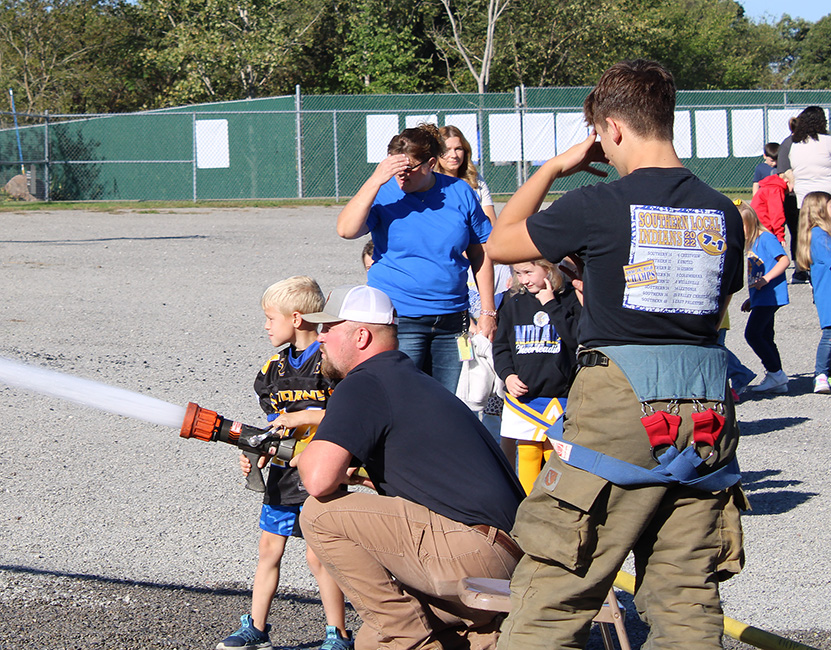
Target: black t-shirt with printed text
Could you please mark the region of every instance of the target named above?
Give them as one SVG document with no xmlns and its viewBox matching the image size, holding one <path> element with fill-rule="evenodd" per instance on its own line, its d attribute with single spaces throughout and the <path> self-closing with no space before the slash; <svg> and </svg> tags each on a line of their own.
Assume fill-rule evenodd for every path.
<svg viewBox="0 0 831 650">
<path fill-rule="evenodd" d="M 285 412 L 293 412 L 309 409 L 325 409 L 332 390 L 332 382 L 322 374 L 320 344 L 316 341 L 305 350 L 299 351 L 291 346 L 272 356 L 257 375 L 254 385 L 262 409 L 268 415 L 278 415 Z M 309 496 L 300 479 L 297 469 L 280 462 L 275 458 L 270 465 L 263 503 L 272 506 L 301 506 Z M 314 427 L 305 427 L 300 435 L 305 438 L 314 433 Z"/>
<path fill-rule="evenodd" d="M 584 262 L 584 303 L 578 329 L 578 342 L 585 347 L 633 344 L 715 344 L 720 311 L 728 297 L 743 286 L 744 235 L 741 217 L 732 201 L 683 168 L 646 168 L 637 170 L 616 181 L 573 190 L 525 222 L 531 239 L 545 259 L 556 261 L 576 252 Z"/>
<path fill-rule="evenodd" d="M 499 307 L 497 332 L 493 342 L 494 370 L 503 381 L 514 372 L 528 388 L 527 397 L 562 397 L 568 394 L 576 369 L 576 333 L 581 307 L 575 292 L 568 284 L 565 289 L 543 306 L 535 295 L 523 292 L 506 296 Z"/>
</svg>

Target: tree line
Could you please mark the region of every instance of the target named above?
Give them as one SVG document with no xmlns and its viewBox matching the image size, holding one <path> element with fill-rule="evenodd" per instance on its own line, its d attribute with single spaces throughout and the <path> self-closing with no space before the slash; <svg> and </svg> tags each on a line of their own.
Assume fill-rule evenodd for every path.
<svg viewBox="0 0 831 650">
<path fill-rule="evenodd" d="M 776 23 L 753 22 L 735 0 L 363 0 L 0 0 L 0 87 L 13 90 L 18 112 L 87 113 L 124 112 L 196 103 L 292 94 L 297 84 L 308 94 L 334 94 L 509 91 L 521 84 L 531 87 L 591 85 L 610 64 L 625 58 L 645 57 L 659 60 L 671 69 L 680 89 L 831 88 L 831 14 L 814 23 L 785 16 Z"/>
</svg>

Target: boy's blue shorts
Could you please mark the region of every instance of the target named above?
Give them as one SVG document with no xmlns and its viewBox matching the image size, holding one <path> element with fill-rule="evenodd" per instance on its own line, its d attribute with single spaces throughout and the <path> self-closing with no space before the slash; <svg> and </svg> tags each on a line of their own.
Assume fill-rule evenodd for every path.
<svg viewBox="0 0 831 650">
<path fill-rule="evenodd" d="M 302 534 L 299 523 L 299 516 L 302 506 L 272 506 L 263 504 L 260 519 L 260 528 L 265 531 L 273 534 L 287 537 L 291 536 L 298 537 L 302 537 Z"/>
</svg>

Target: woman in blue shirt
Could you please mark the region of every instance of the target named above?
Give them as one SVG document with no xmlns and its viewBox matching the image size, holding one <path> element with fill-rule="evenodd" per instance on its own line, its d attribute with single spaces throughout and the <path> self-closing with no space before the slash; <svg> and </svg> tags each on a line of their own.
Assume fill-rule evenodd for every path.
<svg viewBox="0 0 831 650">
<path fill-rule="evenodd" d="M 340 237 L 352 239 L 371 233 L 374 246 L 374 262 L 368 273 L 367 283 L 390 296 L 399 316 L 399 347 L 423 370 L 455 393 L 461 368 L 458 338 L 466 332 L 468 321 L 467 268 L 472 268 L 482 302 L 479 331 L 492 339 L 496 328 L 493 283 L 493 267 L 483 247 L 491 231 L 491 225 L 471 187 L 463 180 L 432 172 L 445 147 L 435 125 L 421 124 L 394 137 L 388 147 L 388 155 L 339 214 L 337 227 Z"/>
</svg>

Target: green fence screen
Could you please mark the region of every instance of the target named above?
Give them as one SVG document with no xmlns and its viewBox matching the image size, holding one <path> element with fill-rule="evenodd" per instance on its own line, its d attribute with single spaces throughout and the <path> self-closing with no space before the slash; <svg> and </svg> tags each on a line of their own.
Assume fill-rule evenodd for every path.
<svg viewBox="0 0 831 650">
<path fill-rule="evenodd" d="M 386 153 L 386 145 L 393 134 L 422 121 L 459 126 L 473 146 L 475 161 L 494 194 L 510 195 L 535 169 L 537 165 L 587 136 L 580 109 L 589 88 L 519 88 L 513 93 L 412 95 L 318 96 L 301 95 L 209 104 L 138 113 L 106 115 L 18 115 L 18 129 L 11 113 L 0 113 L 0 183 L 25 172 L 35 198 L 59 201 L 260 199 L 317 197 L 341 199 L 353 195 Z M 675 145 L 685 164 L 711 185 L 728 192 L 748 189 L 765 141 L 780 141 L 788 135 L 787 121 L 809 104 L 831 108 L 831 91 L 679 91 L 675 123 Z M 564 191 L 593 179 L 581 175 L 557 181 L 553 191 Z"/>
</svg>

